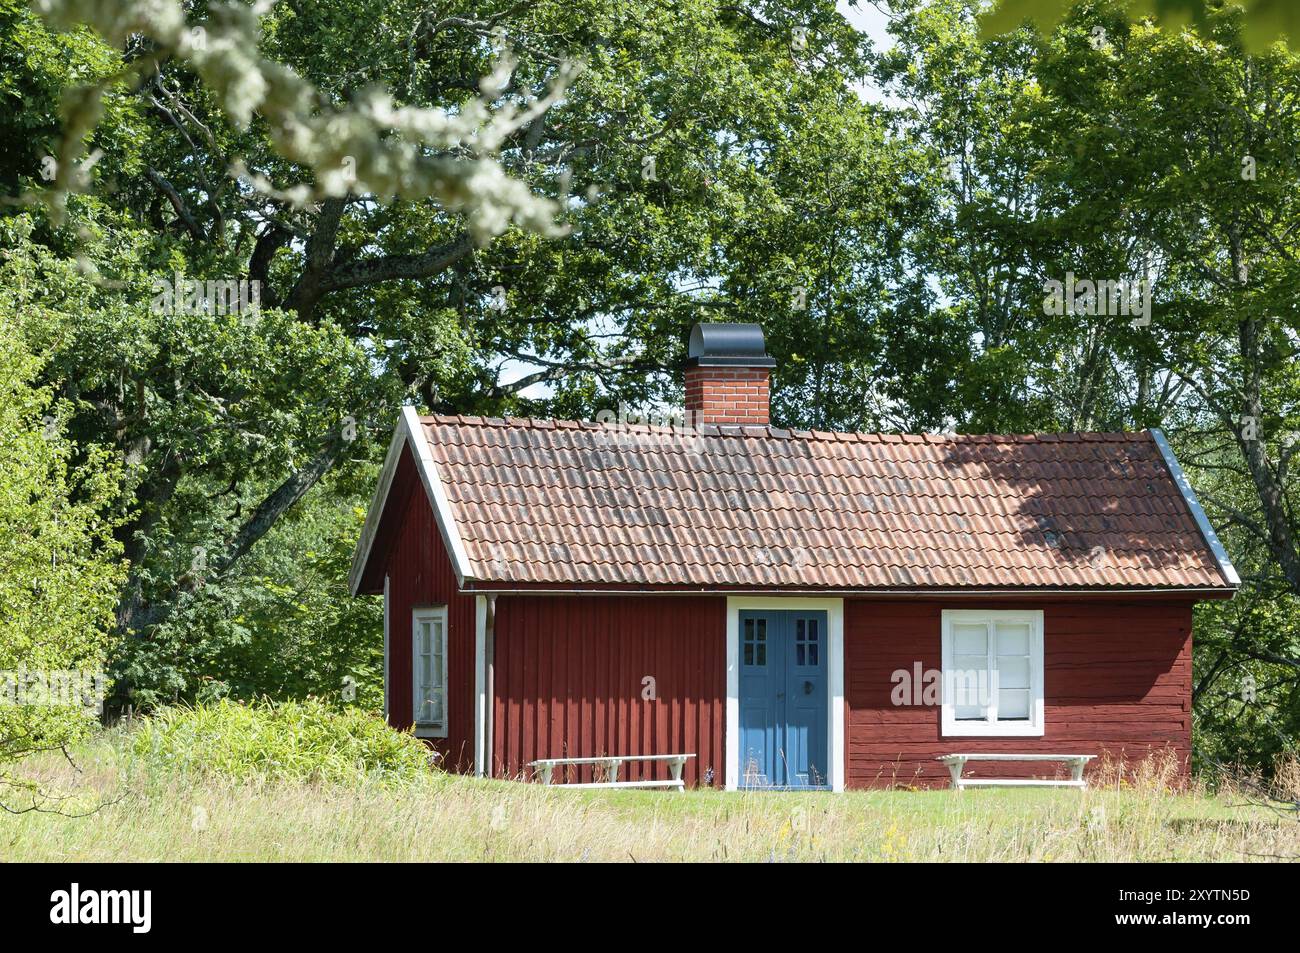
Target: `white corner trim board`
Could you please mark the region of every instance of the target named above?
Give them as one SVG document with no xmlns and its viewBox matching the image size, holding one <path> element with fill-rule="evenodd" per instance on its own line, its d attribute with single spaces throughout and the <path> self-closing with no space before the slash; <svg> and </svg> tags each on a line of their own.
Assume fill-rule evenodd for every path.
<svg viewBox="0 0 1300 953">
<path fill-rule="evenodd" d="M 844 683 L 844 611 L 842 598 L 732 596 L 727 598 L 726 617 L 726 661 L 725 762 L 724 785 L 726 790 L 738 790 L 740 745 L 739 694 L 740 677 L 739 612 L 748 609 L 797 609 L 822 610 L 827 612 L 829 641 L 828 678 L 828 730 L 831 789 L 837 792 L 845 790 L 846 780 L 845 750 L 846 738 Z"/>
<path fill-rule="evenodd" d="M 449 554 L 459 587 L 463 588 L 466 580 L 475 578 L 474 568 L 468 557 L 437 466 L 432 456 L 420 417 L 414 407 L 408 405 L 403 408 L 394 432 L 349 572 L 349 586 L 352 596 L 357 594 L 404 447 L 410 449 L 445 546 Z"/>
<path fill-rule="evenodd" d="M 475 597 L 475 682 L 474 725 L 474 775 L 481 777 L 485 775 L 487 763 L 487 669 L 486 658 L 487 596 L 481 595 Z"/>
<path fill-rule="evenodd" d="M 390 682 L 391 678 L 390 671 L 391 646 L 390 633 L 390 613 L 391 609 L 390 578 L 386 573 L 384 580 L 383 603 L 383 713 L 385 721 L 389 720 L 391 709 L 390 695 L 391 691 Z"/>
</svg>

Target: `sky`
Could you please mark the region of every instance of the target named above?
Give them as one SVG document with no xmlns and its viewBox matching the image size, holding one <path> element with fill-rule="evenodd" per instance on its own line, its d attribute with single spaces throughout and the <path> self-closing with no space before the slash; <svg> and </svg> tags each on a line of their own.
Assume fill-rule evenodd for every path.
<svg viewBox="0 0 1300 953">
<path fill-rule="evenodd" d="M 846 0 L 838 0 L 837 7 L 840 14 L 860 31 L 871 37 L 878 49 L 884 49 L 891 45 L 891 39 L 885 31 L 886 17 L 867 0 L 859 0 L 856 6 Z"/>
</svg>

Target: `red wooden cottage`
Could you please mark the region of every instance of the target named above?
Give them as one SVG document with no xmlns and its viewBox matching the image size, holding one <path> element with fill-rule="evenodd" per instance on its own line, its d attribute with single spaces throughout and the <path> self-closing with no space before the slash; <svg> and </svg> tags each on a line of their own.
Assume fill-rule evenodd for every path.
<svg viewBox="0 0 1300 953">
<path fill-rule="evenodd" d="M 1161 432 L 1023 435 L 895 435 L 787 431 L 768 426 L 770 358 L 754 325 L 702 325 L 693 330 L 685 386 L 691 426 L 656 427 L 607 422 L 432 416 L 403 409 L 355 557 L 350 583 L 354 594 L 383 594 L 386 714 L 391 724 L 425 737 L 458 769 L 500 777 L 527 777 L 533 759 L 689 753 L 687 784 L 846 787 L 948 783 L 948 771 L 935 758 L 954 752 L 1081 753 L 1136 757 L 1171 747 L 1185 764 L 1190 749 L 1192 610 L 1198 600 L 1230 597 L 1240 581 Z"/>
</svg>

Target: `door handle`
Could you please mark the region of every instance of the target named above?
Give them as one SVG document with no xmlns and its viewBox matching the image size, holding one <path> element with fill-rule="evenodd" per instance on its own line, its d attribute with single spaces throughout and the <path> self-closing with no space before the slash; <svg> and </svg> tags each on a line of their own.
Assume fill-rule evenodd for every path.
<svg viewBox="0 0 1300 953">
<path fill-rule="evenodd" d="M 814 689 L 813 683 L 810 681 L 804 681 L 804 691 L 805 695 L 812 694 Z"/>
</svg>

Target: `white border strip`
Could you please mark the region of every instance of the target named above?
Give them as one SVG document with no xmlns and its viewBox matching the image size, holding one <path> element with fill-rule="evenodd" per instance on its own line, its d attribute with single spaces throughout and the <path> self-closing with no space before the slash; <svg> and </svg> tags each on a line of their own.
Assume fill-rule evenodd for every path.
<svg viewBox="0 0 1300 953">
<path fill-rule="evenodd" d="M 1175 457 L 1162 431 L 1152 427 L 1149 432 L 1157 445 L 1169 471 L 1189 508 L 1207 544 L 1211 550 L 1225 579 L 1229 585 L 1240 586 L 1240 579 L 1238 574 L 1202 507 L 1191 484 Z"/>
<path fill-rule="evenodd" d="M 402 408 L 354 556 L 349 574 L 349 587 L 352 595 L 357 595 L 360 584 L 381 519 L 403 447 L 410 447 L 445 546 L 449 554 L 459 587 L 463 589 L 467 579 L 475 578 L 472 564 L 467 555 L 436 464 L 432 457 L 422 422 L 414 407 L 407 405 Z"/>
<path fill-rule="evenodd" d="M 390 577 L 386 574 L 384 578 L 383 605 L 383 714 L 386 722 L 389 718 L 391 709 L 390 696 L 391 691 L 390 660 L 391 656 L 390 637 Z"/>
<path fill-rule="evenodd" d="M 740 742 L 739 709 L 739 611 L 748 609 L 797 610 L 801 609 L 826 611 L 828 616 L 829 641 L 828 678 L 828 736 L 831 789 L 837 792 L 844 791 L 846 784 L 846 711 L 844 695 L 844 619 L 843 598 L 728 597 L 727 601 L 726 636 L 727 692 L 725 718 L 725 790 L 738 789 Z"/>
<path fill-rule="evenodd" d="M 487 680 L 486 650 L 487 596 L 480 595 L 475 598 L 475 678 L 474 723 L 474 772 L 476 776 L 483 776 L 486 772 L 487 758 L 486 750 L 487 706 L 486 690 Z"/>
</svg>

